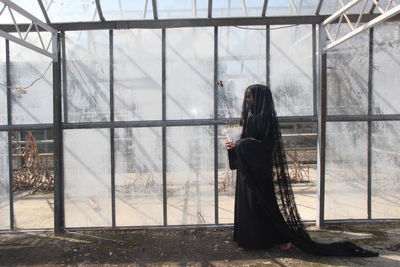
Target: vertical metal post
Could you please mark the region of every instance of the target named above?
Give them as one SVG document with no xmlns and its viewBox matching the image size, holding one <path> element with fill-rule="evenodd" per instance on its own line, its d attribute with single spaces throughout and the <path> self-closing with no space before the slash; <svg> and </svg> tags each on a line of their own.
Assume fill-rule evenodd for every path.
<svg viewBox="0 0 400 267">
<path fill-rule="evenodd" d="M 270 56 L 270 25 L 267 25 L 266 28 L 266 85 L 269 86 L 270 86 L 270 68 L 271 70 L 270 61 L 271 63 Z"/>
<path fill-rule="evenodd" d="M 62 80 L 62 96 L 63 118 L 65 123 L 69 122 L 68 121 L 68 102 L 67 87 L 68 83 L 67 79 L 66 62 L 67 58 L 66 56 L 65 37 L 65 31 L 61 31 L 61 46 L 62 60 L 61 65 L 62 63 L 62 75 L 63 79 Z"/>
<path fill-rule="evenodd" d="M 167 216 L 167 159 L 167 149 L 166 130 L 167 132 L 166 126 L 162 126 L 162 166 L 163 188 L 163 216 L 164 226 L 168 225 Z M 164 27 L 162 30 L 162 120 L 166 122 L 166 30 Z"/>
<path fill-rule="evenodd" d="M 324 223 L 325 190 L 325 156 L 326 134 L 326 122 L 327 100 L 327 72 L 326 74 L 327 55 L 323 52 L 323 48 L 326 42 L 326 36 L 323 27 L 319 24 L 318 31 L 318 37 L 319 41 L 318 52 L 318 92 L 319 90 L 318 99 L 318 130 L 317 153 L 317 163 L 318 167 L 317 172 L 317 177 L 318 181 L 317 188 L 318 197 L 317 210 L 318 214 L 316 222 L 317 227 L 322 227 Z"/>
<path fill-rule="evenodd" d="M 111 174 L 111 199 L 112 221 L 112 227 L 116 227 L 116 221 L 115 198 L 115 137 L 115 129 L 110 127 L 110 140 Z M 113 30 L 109 30 L 109 50 L 110 72 L 110 121 L 114 123 L 114 78 L 113 73 L 114 75 L 114 71 L 113 64 L 114 66 L 113 49 Z"/>
<path fill-rule="evenodd" d="M 219 209 L 218 186 L 218 125 L 214 123 L 214 193 L 215 199 L 214 203 L 215 211 L 215 224 L 219 224 Z M 214 120 L 218 120 L 218 87 L 217 83 L 218 77 L 218 27 L 215 27 L 214 30 L 214 83 Z"/>
<path fill-rule="evenodd" d="M 317 60 L 317 34 L 316 30 L 317 26 L 316 24 L 312 24 L 312 60 L 313 68 L 312 66 L 313 76 L 313 116 L 317 116 L 317 108 L 318 102 L 317 104 L 318 85 L 318 81 L 317 83 L 318 78 L 317 71 L 318 67 Z"/>
<path fill-rule="evenodd" d="M 53 52 L 57 52 L 57 58 L 53 60 L 53 120 L 54 142 L 54 230 L 55 234 L 60 234 L 64 232 L 65 225 L 64 210 L 64 192 L 63 169 L 63 143 L 62 120 L 62 101 L 61 78 L 61 54 L 59 49 L 60 45 L 60 33 L 52 37 Z"/>
<path fill-rule="evenodd" d="M 10 229 L 14 229 L 14 220 L 13 185 L 13 166 L 12 147 L 12 143 L 11 132 L 9 129 L 8 134 L 8 142 L 9 174 L 9 196 L 10 218 Z M 6 52 L 6 83 L 8 87 L 6 89 L 7 91 L 7 123 L 9 126 L 12 125 L 12 105 L 11 90 L 9 87 L 13 83 L 11 82 L 10 55 L 10 51 L 9 40 L 6 40 Z"/>
<path fill-rule="evenodd" d="M 367 208 L 368 214 L 368 219 L 372 219 L 372 174 L 371 170 L 372 166 L 372 121 L 368 120 L 368 140 L 367 147 L 368 145 L 367 160 L 368 175 L 367 177 L 368 181 L 367 182 L 367 200 L 368 210 Z M 368 115 L 372 115 L 372 104 L 373 82 L 373 44 L 374 28 L 370 28 L 369 33 L 369 60 L 368 83 Z"/>
</svg>

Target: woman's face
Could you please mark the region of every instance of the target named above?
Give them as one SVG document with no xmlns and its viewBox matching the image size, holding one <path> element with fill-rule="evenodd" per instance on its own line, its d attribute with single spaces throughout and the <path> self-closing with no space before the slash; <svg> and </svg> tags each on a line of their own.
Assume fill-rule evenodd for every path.
<svg viewBox="0 0 400 267">
<path fill-rule="evenodd" d="M 247 89 L 245 93 L 245 99 L 246 103 L 250 105 L 254 103 L 254 100 L 252 92 L 248 89 Z"/>
</svg>

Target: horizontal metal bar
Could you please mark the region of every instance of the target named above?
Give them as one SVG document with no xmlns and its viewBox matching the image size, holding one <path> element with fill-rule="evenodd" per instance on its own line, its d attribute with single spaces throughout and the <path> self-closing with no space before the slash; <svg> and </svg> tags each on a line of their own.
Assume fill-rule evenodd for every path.
<svg viewBox="0 0 400 267">
<path fill-rule="evenodd" d="M 226 125 L 230 122 L 237 123 L 239 122 L 239 118 L 234 119 L 206 119 L 184 120 L 172 120 L 136 121 L 126 121 L 104 122 L 93 122 L 71 123 L 63 123 L 63 129 L 72 129 L 95 128 L 113 128 L 136 127 L 160 127 L 183 126 L 190 126 L 213 125 Z M 310 116 L 305 117 L 278 117 L 279 122 L 316 122 L 316 117 Z"/>
<path fill-rule="evenodd" d="M 327 115 L 326 120 L 331 122 L 338 121 L 391 121 L 400 120 L 400 114 L 389 114 L 385 115 Z"/>
<path fill-rule="evenodd" d="M 55 59 L 55 55 L 45 50 L 23 40 L 19 38 L 4 31 L 0 30 L 0 36 L 5 38 L 16 43 L 28 48 L 37 52 L 53 59 L 54 57 Z"/>
<path fill-rule="evenodd" d="M 6 131 L 23 130 L 27 130 L 46 129 L 51 129 L 53 128 L 53 124 L 21 124 L 17 125 L 0 125 L 0 131 Z"/>
<path fill-rule="evenodd" d="M 329 224 L 341 224 L 352 223 L 350 224 L 357 223 L 373 223 L 392 222 L 396 222 L 396 223 L 400 222 L 400 218 L 390 218 L 386 219 L 352 219 L 334 220 L 325 220 L 324 223 Z"/>
<path fill-rule="evenodd" d="M 2 2 L 6 5 L 10 7 L 12 9 L 16 11 L 23 16 L 33 21 L 38 25 L 47 31 L 51 32 L 51 33 L 55 34 L 58 32 L 53 28 L 51 27 L 47 24 L 43 22 L 39 19 L 34 16 L 20 7 L 12 2 L 8 0 L 0 0 L 0 2 Z"/>
<path fill-rule="evenodd" d="M 123 29 L 146 28 L 154 29 L 163 28 L 194 27 L 236 26 L 267 25 L 288 25 L 311 24 L 320 24 L 329 16 L 321 16 L 311 15 L 309 16 L 287 16 L 265 17 L 239 17 L 217 18 L 197 18 L 148 20 L 104 21 L 84 22 L 58 23 L 48 24 L 52 27 L 60 31 L 98 30 L 109 29 Z M 14 25 L 3 25 L 0 25 L 0 29 L 6 32 L 15 32 L 16 30 Z M 367 14 L 362 17 L 362 22 L 366 22 L 376 18 L 379 14 Z M 19 29 L 22 31 L 26 31 L 30 24 L 19 24 Z M 360 15 L 348 15 L 351 22 L 356 22 Z M 400 20 L 400 17 L 396 17 L 392 20 Z"/>
</svg>

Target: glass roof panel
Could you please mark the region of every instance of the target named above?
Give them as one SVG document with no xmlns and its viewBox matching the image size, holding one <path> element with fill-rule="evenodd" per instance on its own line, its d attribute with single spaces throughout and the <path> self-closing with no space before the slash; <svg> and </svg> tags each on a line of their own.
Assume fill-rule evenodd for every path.
<svg viewBox="0 0 400 267">
<path fill-rule="evenodd" d="M 264 0 L 217 0 L 219 1 L 213 0 L 213 8 L 212 17 L 235 17 L 256 16 L 261 16 Z"/>
<path fill-rule="evenodd" d="M 352 0 L 324 0 L 320 13 L 322 15 L 329 15 L 334 13 L 340 9 L 343 6 L 350 2 Z M 347 11 L 347 14 L 359 14 L 363 6 L 363 1 L 361 1 Z M 364 13 L 369 13 L 370 10 L 373 4 L 373 2 L 372 1 L 368 1 L 366 7 L 364 11 Z"/>
<path fill-rule="evenodd" d="M 37 1 L 27 0 L 13 0 L 14 3 L 26 11 L 42 21 L 45 21 L 43 14 L 41 10 Z M 7 7 L 0 17 L 0 24 L 13 24 L 13 21 L 9 11 Z M 30 23 L 31 21 L 18 13 L 18 12 L 12 10 L 13 15 L 17 23 Z M 4 5 L 2 2 L 0 5 L 0 11 L 3 9 Z"/>
<path fill-rule="evenodd" d="M 100 2 L 103 14 L 106 20 L 131 20 L 154 19 L 153 13 L 152 2 L 151 0 L 112 0 L 114 1 L 106 0 L 100 0 Z"/>
<path fill-rule="evenodd" d="M 69 22 L 92 21 L 98 21 L 99 19 L 98 13 L 96 8 L 96 4 L 94 0 L 42 0 L 46 8 L 49 17 L 51 22 Z"/>
<path fill-rule="evenodd" d="M 314 15 L 318 6 L 319 0 L 269 0 L 267 8 L 266 16 L 279 16 L 300 15 Z M 328 0 L 326 1 L 332 1 Z"/>
<path fill-rule="evenodd" d="M 158 17 L 159 19 L 178 18 L 203 18 L 207 17 L 208 13 L 208 0 L 157 0 Z"/>
</svg>

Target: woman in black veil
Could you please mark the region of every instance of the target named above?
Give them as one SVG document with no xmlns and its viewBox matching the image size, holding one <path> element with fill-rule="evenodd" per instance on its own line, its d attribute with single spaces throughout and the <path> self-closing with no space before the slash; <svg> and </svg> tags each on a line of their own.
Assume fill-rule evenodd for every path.
<svg viewBox="0 0 400 267">
<path fill-rule="evenodd" d="M 306 230 L 300 217 L 296 206 L 287 167 L 286 159 L 282 144 L 282 140 L 271 92 L 267 86 L 256 84 L 248 87 L 245 92 L 242 109 L 241 124 L 243 128 L 240 141 L 225 140 L 225 145 L 228 151 L 230 169 L 237 169 L 237 176 L 235 202 L 234 239 L 240 247 L 246 249 L 265 249 L 280 244 L 282 249 L 288 249 L 292 244 L 305 252 L 316 255 L 335 256 L 356 256 L 369 257 L 378 256 L 378 253 L 365 250 L 349 242 L 337 242 L 329 244 L 322 244 L 313 241 Z"/>
</svg>

